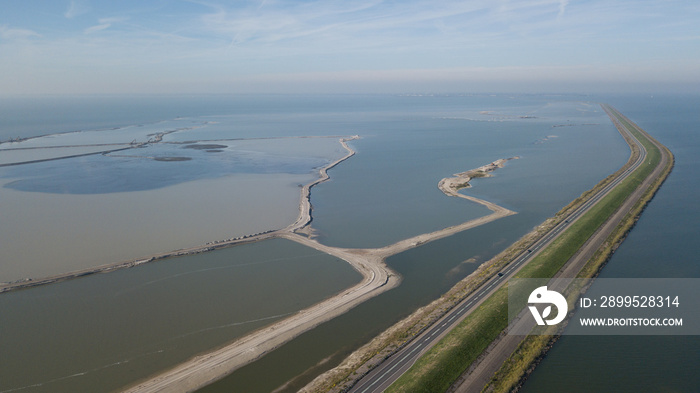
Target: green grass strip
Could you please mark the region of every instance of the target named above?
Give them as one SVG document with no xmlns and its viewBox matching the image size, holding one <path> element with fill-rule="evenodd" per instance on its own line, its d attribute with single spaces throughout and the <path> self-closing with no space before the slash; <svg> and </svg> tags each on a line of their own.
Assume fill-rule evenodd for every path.
<svg viewBox="0 0 700 393">
<path fill-rule="evenodd" d="M 484 389 L 485 392 L 494 393 L 502 393 L 509 392 L 523 382 L 524 377 L 532 368 L 532 364 L 537 362 L 557 338 L 552 336 L 539 336 L 533 335 L 523 340 L 515 351 L 504 363 Z M 662 146 L 669 158 L 663 172 L 648 189 L 627 215 L 618 225 L 608 238 L 606 242 L 593 256 L 579 273 L 578 277 L 594 277 L 604 265 L 613 251 L 625 237 L 634 224 L 636 219 L 670 172 L 673 166 L 673 155 L 668 149 Z M 652 164 L 660 162 L 661 152 L 649 140 L 646 134 L 637 132 L 630 123 L 613 112 L 616 118 L 620 120 L 622 124 L 635 134 L 645 146 L 648 151 L 647 168 L 650 160 Z M 652 169 L 657 165 L 651 165 Z"/>
<path fill-rule="evenodd" d="M 508 315 L 507 311 L 508 295 L 506 287 L 502 287 L 486 300 L 461 323 L 418 360 L 414 366 L 387 389 L 386 393 L 393 392 L 436 392 L 445 391 L 453 382 L 483 351 L 500 333 L 508 325 Z"/>
</svg>

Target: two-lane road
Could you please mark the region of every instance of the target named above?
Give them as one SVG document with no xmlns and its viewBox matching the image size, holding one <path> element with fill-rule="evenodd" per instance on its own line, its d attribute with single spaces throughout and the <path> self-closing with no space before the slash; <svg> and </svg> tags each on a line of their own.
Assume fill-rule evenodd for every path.
<svg viewBox="0 0 700 393">
<path fill-rule="evenodd" d="M 474 310 L 486 299 L 558 237 L 580 217 L 588 211 L 620 183 L 632 173 L 645 161 L 647 153 L 642 144 L 624 127 L 618 127 L 621 132 L 625 132 L 639 149 L 640 153 L 635 162 L 608 184 L 544 235 L 527 250 L 513 259 L 499 275 L 495 275 L 480 288 L 466 298 L 421 334 L 362 378 L 349 392 L 355 393 L 382 392 L 411 367 L 419 357 L 434 345 L 446 334 Z"/>
</svg>

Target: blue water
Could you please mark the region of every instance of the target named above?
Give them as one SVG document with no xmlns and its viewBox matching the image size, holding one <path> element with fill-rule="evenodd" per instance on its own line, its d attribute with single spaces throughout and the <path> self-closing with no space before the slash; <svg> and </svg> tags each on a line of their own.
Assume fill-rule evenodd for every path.
<svg viewBox="0 0 700 393">
<path fill-rule="evenodd" d="M 642 215 L 636 226 L 602 271 L 599 277 L 610 278 L 623 277 L 627 278 L 644 277 L 653 278 L 700 277 L 700 244 L 697 240 L 700 209 L 696 199 L 700 192 L 700 158 L 700 96 L 655 96 L 651 97 L 603 97 L 607 101 L 669 148 L 675 156 L 676 162 L 673 171 Z M 696 392 L 700 383 L 700 375 L 697 371 L 700 366 L 700 336 L 563 336 L 554 346 L 526 382 L 521 392 Z"/>
<path fill-rule="evenodd" d="M 141 148 L 128 150 L 107 155 L 97 155 L 8 167 L 0 172 L 0 177 L 20 179 L 7 183 L 5 187 L 21 191 L 78 194 L 98 194 L 140 191 L 162 188 L 194 180 L 218 178 L 237 173 L 258 174 L 274 173 L 301 174 L 309 173 L 310 169 L 325 165 L 330 160 L 319 157 L 301 157 L 290 155 L 257 153 L 253 154 L 244 151 L 213 149 L 208 150 L 189 149 L 182 145 L 157 144 Z M 181 161 L 165 161 L 152 158 L 171 158 L 186 159 Z"/>
<path fill-rule="evenodd" d="M 500 158 L 519 157 L 495 172 L 493 178 L 473 180 L 473 187 L 463 193 L 486 199 L 523 214 L 537 214 L 540 222 L 625 163 L 627 146 L 598 105 L 566 101 L 553 104 L 535 99 L 527 107 L 506 97 L 500 97 L 498 110 L 504 117 L 479 114 L 479 108 L 493 108 L 495 98 L 489 97 L 482 103 L 472 97 L 453 97 L 449 105 L 427 99 L 425 109 L 400 116 L 390 113 L 364 121 L 362 139 L 351 142 L 358 154 L 352 159 L 331 171 L 332 181 L 313 190 L 314 226 L 322 243 L 344 247 L 380 247 L 405 238 L 455 225 L 489 213 L 483 206 L 446 196 L 436 188 L 440 179 L 487 164 Z M 436 117 L 438 108 L 433 105 L 440 105 L 441 115 Z M 522 119 L 518 115 L 537 116 Z M 552 127 L 560 124 L 569 124 L 565 127 Z M 536 218 L 531 225 L 539 223 Z"/>
</svg>

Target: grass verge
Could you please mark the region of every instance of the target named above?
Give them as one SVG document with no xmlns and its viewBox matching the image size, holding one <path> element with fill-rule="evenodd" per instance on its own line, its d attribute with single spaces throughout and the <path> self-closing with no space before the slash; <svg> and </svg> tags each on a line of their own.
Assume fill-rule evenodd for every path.
<svg viewBox="0 0 700 393">
<path fill-rule="evenodd" d="M 531 335 L 525 338 L 514 352 L 504 363 L 484 389 L 485 392 L 503 393 L 517 390 L 557 339 L 558 336 Z M 662 173 L 648 188 L 643 195 L 635 204 L 630 211 L 616 227 L 602 247 L 597 250 L 577 276 L 581 278 L 595 277 L 599 272 L 632 228 L 645 207 L 653 197 L 660 186 L 671 171 L 673 166 L 673 155 L 667 148 L 659 144 L 669 158 L 667 163 Z M 661 159 L 661 152 L 651 141 L 651 137 L 642 132 L 627 119 L 616 112 L 612 112 L 624 127 L 628 128 L 643 144 L 649 153 L 645 167 L 656 167 Z M 643 171 L 651 173 L 650 169 Z"/>
</svg>

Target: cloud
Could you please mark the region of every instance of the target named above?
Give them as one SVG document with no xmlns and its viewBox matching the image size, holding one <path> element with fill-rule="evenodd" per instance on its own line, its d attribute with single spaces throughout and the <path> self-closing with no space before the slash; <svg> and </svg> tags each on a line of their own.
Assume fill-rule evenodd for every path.
<svg viewBox="0 0 700 393">
<path fill-rule="evenodd" d="M 559 13 L 558 11 L 557 19 L 559 19 L 564 15 L 565 11 L 566 8 L 569 2 L 569 0 L 560 0 L 559 5 Z"/>
<path fill-rule="evenodd" d="M 111 23 L 103 23 L 105 24 L 101 24 L 93 26 L 92 26 L 84 30 L 85 35 L 86 34 L 90 34 L 107 29 L 107 28 L 111 27 Z"/>
<path fill-rule="evenodd" d="M 25 39 L 35 37 L 41 37 L 41 35 L 34 31 L 27 29 L 10 28 L 4 25 L 0 25 L 0 39 L 4 40 Z"/>
<path fill-rule="evenodd" d="M 553 23 L 566 11 L 568 0 L 528 0 L 515 3 L 496 3 L 491 0 L 475 0 L 468 2 L 447 0 L 438 2 L 422 0 L 394 3 L 372 0 L 359 2 L 323 1 L 311 1 L 302 3 L 282 2 L 267 4 L 263 8 L 210 6 L 214 11 L 200 16 L 199 25 L 202 30 L 221 40 L 232 43 L 237 46 L 266 47 L 278 44 L 286 51 L 293 48 L 320 52 L 343 50 L 387 49 L 394 52 L 439 46 L 463 50 L 465 44 L 481 47 L 503 43 L 505 39 L 516 38 L 528 35 L 545 35 L 561 28 Z"/>
<path fill-rule="evenodd" d="M 98 19 L 98 25 L 92 26 L 84 30 L 84 34 L 90 34 L 110 28 L 114 23 L 119 23 L 127 20 L 127 18 L 113 17 L 111 18 L 102 18 Z"/>
<path fill-rule="evenodd" d="M 87 13 L 90 9 L 89 5 L 81 1 L 71 0 L 66 11 L 65 10 L 64 16 L 69 19 L 71 19 L 77 16 Z"/>
<path fill-rule="evenodd" d="M 339 0 L 254 0 L 235 2 L 192 0 L 135 6 L 130 2 L 112 3 L 109 7 L 86 0 L 65 0 L 65 18 L 81 18 L 80 22 L 47 27 L 42 19 L 24 21 L 22 26 L 0 25 L 0 45 L 14 46 L 0 58 L 0 84 L 31 66 L 46 71 L 46 75 L 77 73 L 75 64 L 88 64 L 96 71 L 93 82 L 102 82 L 103 75 L 124 75 L 169 91 L 199 89 L 206 84 L 208 90 L 247 88 L 247 92 L 285 90 L 352 91 L 364 89 L 389 91 L 470 90 L 483 85 L 485 91 L 500 83 L 504 90 L 519 86 L 536 89 L 543 85 L 552 90 L 565 85 L 583 88 L 610 75 L 616 76 L 602 85 L 613 86 L 616 81 L 653 81 L 666 74 L 697 81 L 700 71 L 690 72 L 700 60 L 696 50 L 698 40 L 697 20 L 700 8 L 680 2 L 646 2 L 593 0 L 581 3 L 568 0 L 440 0 L 410 0 L 404 1 L 358 0 L 354 2 Z M 659 59 L 680 65 L 676 68 L 654 63 L 654 71 L 640 73 L 641 67 Z M 612 72 L 615 64 L 628 71 Z M 121 92 L 128 87 L 119 85 L 113 88 Z M 102 15 L 128 16 L 96 18 Z M 184 86 L 189 79 L 194 87 Z"/>
</svg>

